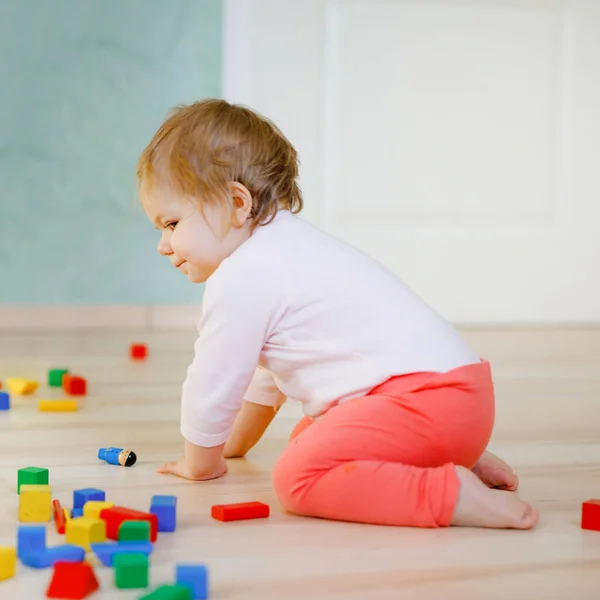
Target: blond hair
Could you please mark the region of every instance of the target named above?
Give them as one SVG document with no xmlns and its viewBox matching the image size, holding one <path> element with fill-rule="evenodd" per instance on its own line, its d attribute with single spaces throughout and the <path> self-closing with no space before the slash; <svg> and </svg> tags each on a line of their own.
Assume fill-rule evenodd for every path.
<svg viewBox="0 0 600 600">
<path fill-rule="evenodd" d="M 296 213 L 302 211 L 303 199 L 298 183 L 298 156 L 294 147 L 272 122 L 248 108 L 212 98 L 175 108 L 158 130 L 139 158 L 136 174 L 140 185 L 166 184 L 176 193 L 212 203 L 229 198 L 229 182 L 239 182 L 250 191 L 253 201 L 251 215 L 253 226 L 269 222 L 281 207 Z"/>
</svg>

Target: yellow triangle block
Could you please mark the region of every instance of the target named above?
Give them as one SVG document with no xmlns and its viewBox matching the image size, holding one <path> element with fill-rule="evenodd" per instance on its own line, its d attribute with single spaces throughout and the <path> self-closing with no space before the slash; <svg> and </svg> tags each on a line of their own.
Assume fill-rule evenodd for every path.
<svg viewBox="0 0 600 600">
<path fill-rule="evenodd" d="M 24 378 L 9 377 L 5 379 L 7 388 L 12 394 L 17 395 L 27 395 L 31 394 L 38 388 L 39 384 L 37 381 L 24 379 Z"/>
</svg>

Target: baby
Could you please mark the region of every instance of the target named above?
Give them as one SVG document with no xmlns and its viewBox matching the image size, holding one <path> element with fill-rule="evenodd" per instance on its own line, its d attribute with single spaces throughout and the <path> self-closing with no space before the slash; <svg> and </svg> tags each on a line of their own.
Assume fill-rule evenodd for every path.
<svg viewBox="0 0 600 600">
<path fill-rule="evenodd" d="M 193 283 L 206 283 L 195 351 L 182 391 L 181 429 L 185 442 L 184 457 L 159 468 L 159 472 L 199 481 L 220 477 L 227 472 L 226 458 L 243 455 L 257 442 L 287 397 L 302 403 L 304 415 L 273 470 L 274 489 L 285 510 L 301 515 L 348 521 L 401 526 L 436 527 L 453 525 L 529 529 L 536 524 L 539 513 L 515 494 L 519 481 L 507 464 L 485 450 L 493 430 L 495 407 L 490 364 L 476 355 L 454 329 L 388 269 L 353 246 L 322 231 L 297 215 L 303 207 L 296 150 L 273 123 L 252 111 L 214 98 L 176 109 L 162 125 L 140 157 L 137 171 L 143 208 L 161 234 L 158 251 Z"/>
</svg>

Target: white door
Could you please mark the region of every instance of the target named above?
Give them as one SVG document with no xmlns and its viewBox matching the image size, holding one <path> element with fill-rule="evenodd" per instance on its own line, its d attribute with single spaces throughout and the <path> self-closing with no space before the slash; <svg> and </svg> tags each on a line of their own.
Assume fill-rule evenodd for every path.
<svg viewBox="0 0 600 600">
<path fill-rule="evenodd" d="M 600 318 L 600 0 L 388 0 L 230 0 L 225 3 L 224 98 L 249 105 L 273 119 L 296 146 L 301 156 L 301 182 L 305 195 L 305 217 L 330 232 L 352 242 L 386 264 L 447 318 L 459 323 L 583 322 Z"/>
</svg>

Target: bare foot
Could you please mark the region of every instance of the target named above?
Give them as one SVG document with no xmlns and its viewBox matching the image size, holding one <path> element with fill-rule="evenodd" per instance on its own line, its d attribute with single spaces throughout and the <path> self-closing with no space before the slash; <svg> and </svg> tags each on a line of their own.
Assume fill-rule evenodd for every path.
<svg viewBox="0 0 600 600">
<path fill-rule="evenodd" d="M 511 467 L 503 460 L 486 450 L 472 470 L 479 479 L 489 487 L 515 491 L 518 487 L 518 478 L 514 473 Z"/>
<path fill-rule="evenodd" d="M 460 489 L 452 520 L 450 525 L 496 528 L 530 529 L 538 522 L 538 511 L 522 500 L 513 492 L 491 489 L 485 486 L 477 476 L 465 467 L 455 466 L 460 483 Z"/>
</svg>

